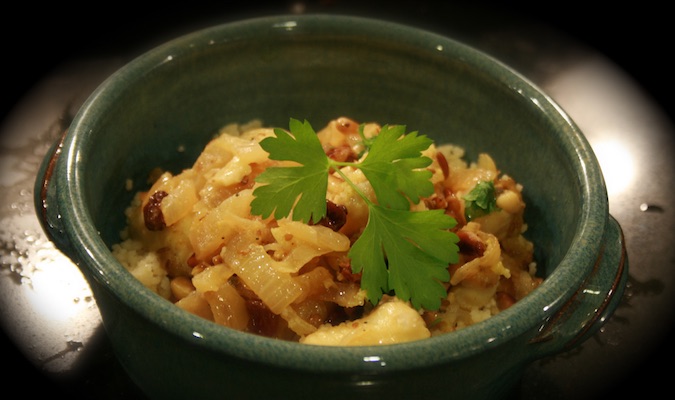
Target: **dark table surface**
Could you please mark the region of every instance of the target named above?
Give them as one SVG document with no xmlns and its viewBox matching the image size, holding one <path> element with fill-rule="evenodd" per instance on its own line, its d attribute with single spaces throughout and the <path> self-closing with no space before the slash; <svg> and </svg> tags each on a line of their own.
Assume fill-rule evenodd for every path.
<svg viewBox="0 0 675 400">
<path fill-rule="evenodd" d="M 668 97 L 672 87 L 668 62 L 670 47 L 668 12 L 648 5 L 600 8 L 566 2 L 527 7 L 518 3 L 473 2 L 471 7 L 445 2 L 416 1 L 408 3 L 325 1 L 272 2 L 168 3 L 161 8 L 139 8 L 131 4 L 87 5 L 71 9 L 62 4 L 44 6 L 27 3 L 4 15 L 2 52 L 5 81 L 0 120 L 0 352 L 8 370 L 3 372 L 5 382 L 22 396 L 65 395 L 72 398 L 143 399 L 116 360 L 105 335 L 94 299 L 76 266 L 55 249 L 40 230 L 33 205 L 33 183 L 39 162 L 90 92 L 111 73 L 138 54 L 166 40 L 203 27 L 244 18 L 272 14 L 325 12 L 368 16 L 417 26 L 461 40 L 498 58 L 536 83 L 564 108 L 589 139 L 599 159 L 607 182 L 610 211 L 624 229 L 630 266 L 629 281 L 621 304 L 599 333 L 571 351 L 532 363 L 512 399 L 573 399 L 598 398 L 638 390 L 642 398 L 670 389 L 669 374 L 674 345 L 670 340 L 675 313 L 675 217 L 671 198 L 675 181 L 673 109 Z"/>
</svg>

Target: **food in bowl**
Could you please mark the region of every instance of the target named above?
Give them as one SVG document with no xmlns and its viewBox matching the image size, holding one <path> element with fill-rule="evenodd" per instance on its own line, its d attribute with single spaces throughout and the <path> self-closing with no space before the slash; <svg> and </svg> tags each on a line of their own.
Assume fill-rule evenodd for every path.
<svg viewBox="0 0 675 400">
<path fill-rule="evenodd" d="M 288 130 L 265 127 L 259 122 L 226 125 L 205 147 L 191 168 L 175 173 L 157 168 L 149 174 L 150 189 L 138 192 L 126 210 L 127 224 L 120 241 L 111 247 L 116 258 L 147 287 L 187 311 L 233 329 L 307 344 L 352 346 L 400 343 L 448 333 L 490 318 L 526 296 L 541 283 L 533 257 L 533 244 L 525 236 L 523 189 L 514 179 L 500 171 L 489 154 L 480 154 L 475 163 L 465 162 L 463 149 L 451 144 L 436 144 L 423 135 L 405 132 L 405 126 L 362 123 L 340 116 L 315 133 L 309 122 L 291 119 Z"/>
</svg>

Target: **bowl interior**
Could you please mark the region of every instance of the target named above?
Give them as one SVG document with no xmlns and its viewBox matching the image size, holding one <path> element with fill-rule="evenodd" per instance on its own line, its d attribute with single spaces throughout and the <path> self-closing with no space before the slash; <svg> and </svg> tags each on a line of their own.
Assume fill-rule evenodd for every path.
<svg viewBox="0 0 675 400">
<path fill-rule="evenodd" d="M 334 117 L 347 116 L 361 122 L 401 123 L 442 143 L 449 142 L 465 147 L 467 160 L 474 161 L 480 151 L 490 153 L 501 170 L 523 183 L 529 236 L 535 243 L 540 275 L 550 277 L 556 270 L 588 263 L 588 255 L 569 251 L 576 246 L 598 246 L 607 215 L 603 183 L 595 160 L 586 140 L 551 100 L 514 72 L 479 52 L 449 39 L 394 24 L 357 18 L 305 17 L 266 18 L 215 27 L 177 39 L 140 57 L 111 77 L 90 98 L 76 118 L 71 130 L 70 159 L 78 161 L 69 166 L 69 185 L 73 192 L 74 209 L 86 209 L 78 230 L 88 230 L 93 242 L 82 244 L 101 259 L 98 267 L 111 277 L 119 267 L 106 249 L 119 240 L 119 233 L 125 224 L 123 212 L 135 191 L 147 187 L 147 172 L 158 166 L 176 171 L 191 165 L 213 134 L 225 124 L 259 119 L 266 125 L 287 127 L 290 117 L 309 120 L 317 130 Z M 548 295 L 547 302 L 573 288 L 564 288 Z M 127 178 L 133 181 L 134 190 L 124 189 Z M 537 307 L 523 304 L 520 313 Z"/>
</svg>

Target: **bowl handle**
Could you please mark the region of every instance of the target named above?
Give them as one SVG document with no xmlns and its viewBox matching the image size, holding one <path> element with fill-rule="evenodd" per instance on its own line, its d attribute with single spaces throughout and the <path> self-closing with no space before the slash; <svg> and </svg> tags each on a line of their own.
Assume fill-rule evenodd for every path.
<svg viewBox="0 0 675 400">
<path fill-rule="evenodd" d="M 534 345 L 538 358 L 548 355 L 570 350 L 595 334 L 613 313 L 621 301 L 628 277 L 628 261 L 623 232 L 617 221 L 610 214 L 605 236 L 604 245 L 592 271 L 574 295 L 555 313 L 551 315 L 539 330 L 537 335 L 528 342 Z"/>
<path fill-rule="evenodd" d="M 51 146 L 41 164 L 37 174 L 34 189 L 34 202 L 38 219 L 43 229 L 51 241 L 55 244 L 57 248 L 65 253 L 72 260 L 75 253 L 71 243 L 68 238 L 63 227 L 57 196 L 58 189 L 54 175 L 57 163 L 62 152 L 63 144 L 68 131 L 64 131 L 60 139 Z"/>
</svg>

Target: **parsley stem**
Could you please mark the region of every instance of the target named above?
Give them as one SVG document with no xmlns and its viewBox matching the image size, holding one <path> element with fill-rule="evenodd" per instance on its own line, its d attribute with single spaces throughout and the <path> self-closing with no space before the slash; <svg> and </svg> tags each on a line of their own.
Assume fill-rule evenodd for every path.
<svg viewBox="0 0 675 400">
<path fill-rule="evenodd" d="M 344 166 L 355 166 L 355 163 L 343 162 L 331 161 L 330 164 L 331 164 L 330 168 L 336 172 L 345 182 L 347 182 L 354 191 L 370 206 L 374 206 L 374 203 L 358 188 L 356 184 L 353 183 L 339 167 Z"/>
</svg>

